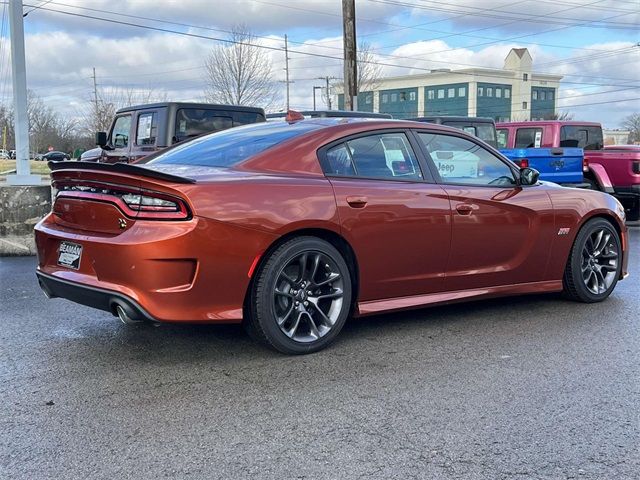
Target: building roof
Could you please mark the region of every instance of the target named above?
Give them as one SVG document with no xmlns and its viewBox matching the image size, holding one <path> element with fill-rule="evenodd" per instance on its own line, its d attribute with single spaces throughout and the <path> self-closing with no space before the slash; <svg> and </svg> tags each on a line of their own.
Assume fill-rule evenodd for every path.
<svg viewBox="0 0 640 480">
<path fill-rule="evenodd" d="M 525 48 L 513 48 L 512 51 L 513 51 L 517 54 L 519 58 L 522 58 L 523 56 L 527 51 L 527 49 Z"/>
</svg>

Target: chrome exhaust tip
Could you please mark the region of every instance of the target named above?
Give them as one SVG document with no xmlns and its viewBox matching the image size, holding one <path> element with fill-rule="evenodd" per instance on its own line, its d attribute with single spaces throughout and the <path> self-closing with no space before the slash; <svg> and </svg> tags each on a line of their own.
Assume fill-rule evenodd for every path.
<svg viewBox="0 0 640 480">
<path fill-rule="evenodd" d="M 118 317 L 123 324 L 130 325 L 136 325 L 142 323 L 142 320 L 136 319 L 131 317 L 121 305 L 116 305 L 116 312 Z"/>
</svg>

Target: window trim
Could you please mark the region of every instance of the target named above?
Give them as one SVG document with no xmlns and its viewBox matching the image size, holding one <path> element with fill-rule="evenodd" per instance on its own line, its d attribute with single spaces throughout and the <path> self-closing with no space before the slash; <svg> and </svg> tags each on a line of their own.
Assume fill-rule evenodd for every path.
<svg viewBox="0 0 640 480">
<path fill-rule="evenodd" d="M 419 183 L 425 183 L 432 184 L 436 183 L 422 155 L 422 151 L 418 142 L 409 129 L 401 128 L 371 130 L 350 135 L 340 138 L 322 146 L 316 150 L 316 155 L 325 178 L 330 179 L 341 179 L 390 182 Z M 422 175 L 421 179 L 411 178 L 393 177 L 389 178 L 383 177 L 371 177 L 359 175 L 342 175 L 330 173 L 326 173 L 328 169 L 327 166 L 328 159 L 326 153 L 330 149 L 355 139 L 374 135 L 395 134 L 405 134 Z"/>
<path fill-rule="evenodd" d="M 424 159 L 427 163 L 436 184 L 450 186 L 476 187 L 497 189 L 530 187 L 536 185 L 522 185 L 520 182 L 520 169 L 511 161 L 505 157 L 498 151 L 494 149 L 488 149 L 482 144 L 480 140 L 474 137 L 470 138 L 465 135 L 460 135 L 455 132 L 445 132 L 433 130 L 421 129 L 411 129 L 413 134 Z M 478 184 L 444 182 L 438 171 L 433 159 L 426 148 L 418 137 L 420 133 L 434 134 L 460 138 L 471 142 L 484 149 L 508 167 L 512 172 L 514 176 L 515 184 L 511 186 L 500 185 Z"/>
</svg>

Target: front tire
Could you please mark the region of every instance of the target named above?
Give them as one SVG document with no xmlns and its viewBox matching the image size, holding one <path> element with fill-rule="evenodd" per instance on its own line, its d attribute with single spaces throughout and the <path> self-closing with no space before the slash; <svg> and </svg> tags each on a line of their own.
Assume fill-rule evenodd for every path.
<svg viewBox="0 0 640 480">
<path fill-rule="evenodd" d="M 581 229 L 576 237 L 566 266 L 563 280 L 564 292 L 567 297 L 573 300 L 588 303 L 600 302 L 608 297 L 615 287 L 620 276 L 622 261 L 622 253 L 620 237 L 617 231 L 610 222 L 602 218 L 596 218 L 587 222 Z"/>
<path fill-rule="evenodd" d="M 318 351 L 329 345 L 340 332 L 349 314 L 352 297 L 351 277 L 347 264 L 338 250 L 329 243 L 316 237 L 305 236 L 294 238 L 282 244 L 270 254 L 256 275 L 248 306 L 249 314 L 244 324 L 250 335 L 270 347 L 287 354 L 304 354 Z"/>
</svg>

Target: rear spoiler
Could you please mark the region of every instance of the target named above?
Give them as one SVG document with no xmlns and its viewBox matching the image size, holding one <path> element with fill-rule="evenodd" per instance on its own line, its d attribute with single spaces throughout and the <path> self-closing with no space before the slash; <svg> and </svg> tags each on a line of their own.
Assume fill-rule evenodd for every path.
<svg viewBox="0 0 640 480">
<path fill-rule="evenodd" d="M 157 179 L 175 183 L 183 183 L 187 184 L 196 183 L 194 179 L 166 173 L 150 169 L 145 167 L 123 163 L 112 163 L 114 164 L 80 161 L 63 161 L 57 162 L 49 161 L 48 165 L 51 171 L 68 170 L 88 170 L 121 173 L 135 175 Z"/>
</svg>

